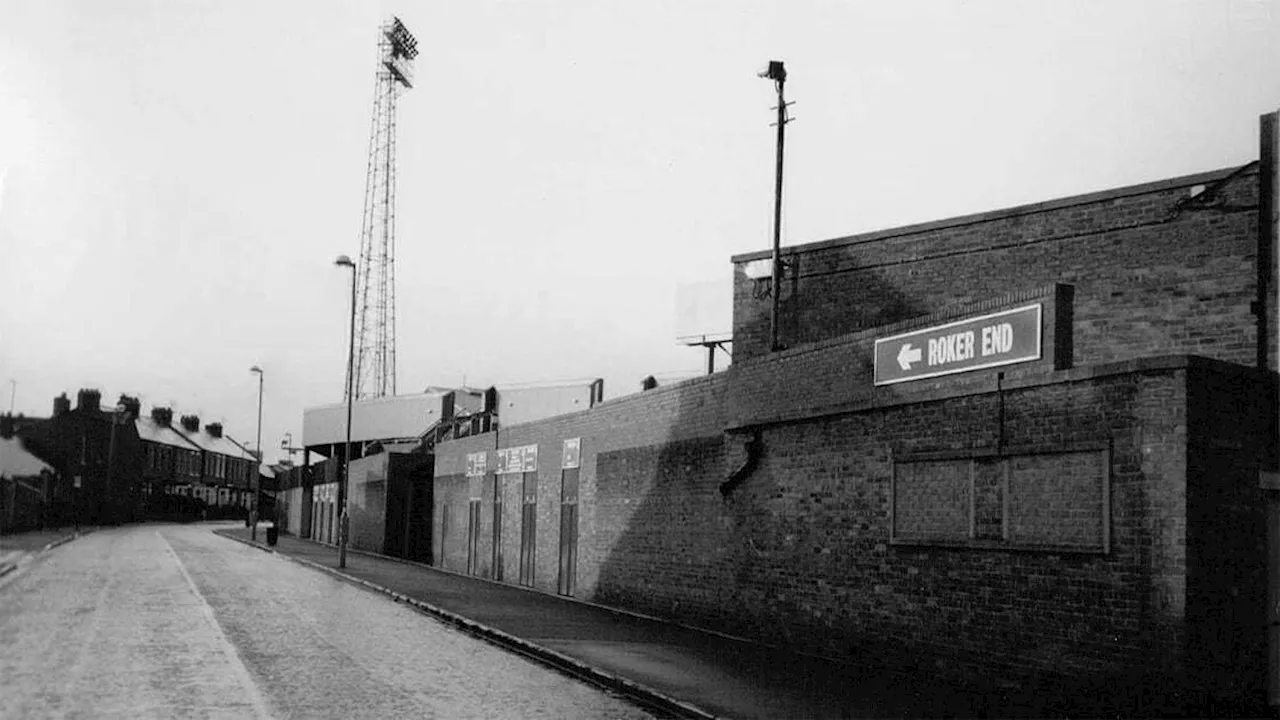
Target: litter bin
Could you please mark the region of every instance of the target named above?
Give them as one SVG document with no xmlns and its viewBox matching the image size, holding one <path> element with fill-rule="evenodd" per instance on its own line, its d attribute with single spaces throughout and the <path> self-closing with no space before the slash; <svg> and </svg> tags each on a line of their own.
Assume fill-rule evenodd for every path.
<svg viewBox="0 0 1280 720">
<path fill-rule="evenodd" d="M 278 539 L 278 527 L 274 524 L 266 527 L 266 538 L 268 546 L 276 546 Z"/>
</svg>

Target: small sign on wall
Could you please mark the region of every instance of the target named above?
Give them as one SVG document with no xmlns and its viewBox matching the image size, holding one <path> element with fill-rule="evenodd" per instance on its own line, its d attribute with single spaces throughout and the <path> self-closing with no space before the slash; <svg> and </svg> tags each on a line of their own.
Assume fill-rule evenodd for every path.
<svg viewBox="0 0 1280 720">
<path fill-rule="evenodd" d="M 482 451 L 475 453 L 468 453 L 466 457 L 466 468 L 465 475 L 468 477 L 477 477 L 485 475 L 487 462 L 487 452 Z"/>
<path fill-rule="evenodd" d="M 537 453 L 538 445 L 531 445 L 500 449 L 496 451 L 497 463 L 496 472 L 500 474 L 528 472 L 537 472 Z"/>
<path fill-rule="evenodd" d="M 562 469 L 570 469 L 580 467 L 580 454 L 581 438 L 573 438 L 564 440 L 563 444 L 562 463 Z"/>
</svg>

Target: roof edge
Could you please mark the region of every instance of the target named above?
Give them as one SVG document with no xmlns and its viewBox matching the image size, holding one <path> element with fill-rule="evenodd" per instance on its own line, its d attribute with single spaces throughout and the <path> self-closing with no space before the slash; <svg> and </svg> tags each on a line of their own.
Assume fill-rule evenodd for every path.
<svg viewBox="0 0 1280 720">
<path fill-rule="evenodd" d="M 1255 160 L 1242 165 L 1139 184 L 1081 194 L 965 215 L 884 229 L 795 245 L 782 247 L 782 253 L 808 252 L 920 233 L 952 227 L 957 227 L 1011 217 L 1027 215 L 1109 200 L 1219 181 L 1252 165 L 1257 165 Z M 772 250 L 757 250 L 731 256 L 731 262 L 737 264 L 771 257 Z"/>
</svg>

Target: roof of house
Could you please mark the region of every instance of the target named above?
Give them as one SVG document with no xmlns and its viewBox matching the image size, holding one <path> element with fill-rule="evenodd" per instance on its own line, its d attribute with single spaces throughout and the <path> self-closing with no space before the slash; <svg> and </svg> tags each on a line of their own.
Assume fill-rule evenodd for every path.
<svg viewBox="0 0 1280 720">
<path fill-rule="evenodd" d="M 8 477 L 12 478 L 36 476 L 45 471 L 53 471 L 52 467 L 27 451 L 22 441 L 18 436 L 11 438 L 0 438 L 0 477 Z"/>
<path fill-rule="evenodd" d="M 247 450 L 230 440 L 226 436 L 216 437 L 210 434 L 205 427 L 193 432 L 189 432 L 179 424 L 171 425 L 170 428 L 203 450 L 231 457 L 238 457 L 245 456 L 247 460 L 252 458 Z"/>
<path fill-rule="evenodd" d="M 257 460 L 255 453 L 250 449 L 248 444 L 239 441 L 224 432 L 222 439 L 230 443 L 236 450 L 236 455 L 242 455 L 247 459 L 253 461 Z"/>
<path fill-rule="evenodd" d="M 136 419 L 135 423 L 139 437 L 142 440 L 177 447 L 188 451 L 202 449 L 197 444 L 170 426 L 161 424 L 150 417 L 143 416 Z"/>
<path fill-rule="evenodd" d="M 252 457 L 247 450 L 230 440 L 225 436 L 212 436 L 206 429 L 202 429 L 200 436 L 207 450 L 220 454 L 232 457 L 240 457 L 245 456 L 248 460 Z"/>
</svg>

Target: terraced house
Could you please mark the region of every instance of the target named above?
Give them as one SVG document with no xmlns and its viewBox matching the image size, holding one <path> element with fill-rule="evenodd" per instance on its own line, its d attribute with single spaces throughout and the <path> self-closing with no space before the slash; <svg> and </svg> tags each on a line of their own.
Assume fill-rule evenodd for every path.
<svg viewBox="0 0 1280 720">
<path fill-rule="evenodd" d="M 200 478 L 202 465 L 202 452 L 201 448 L 171 427 L 172 409 L 165 407 L 154 407 L 149 416 L 136 418 L 135 422 L 145 457 L 143 476 L 149 495 L 158 492 L 169 492 L 180 486 L 189 486 Z"/>
<path fill-rule="evenodd" d="M 194 415 L 184 415 L 173 429 L 187 441 L 199 449 L 201 454 L 198 475 L 193 476 L 193 481 L 178 487 L 176 493 L 198 498 L 213 507 L 237 507 L 248 509 L 253 501 L 252 481 L 257 470 L 257 462 L 250 452 L 224 435 L 222 423 L 208 423 L 202 429 L 199 417 Z"/>
</svg>

